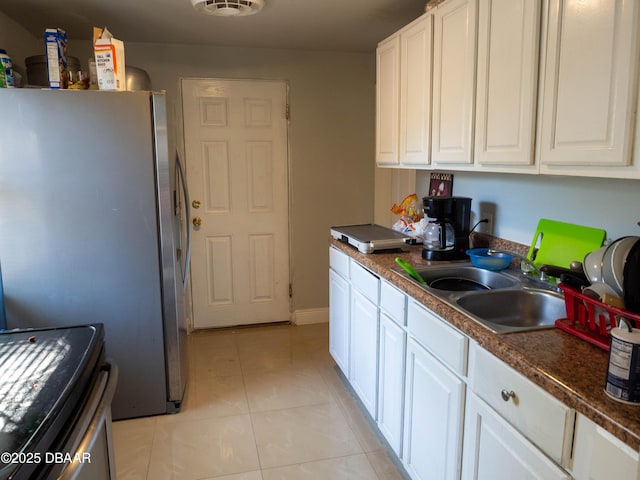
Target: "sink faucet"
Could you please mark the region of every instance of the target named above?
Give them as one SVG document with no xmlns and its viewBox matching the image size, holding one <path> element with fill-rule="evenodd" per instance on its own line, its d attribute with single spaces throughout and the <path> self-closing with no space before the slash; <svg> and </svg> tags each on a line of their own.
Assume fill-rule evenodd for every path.
<svg viewBox="0 0 640 480">
<path fill-rule="evenodd" d="M 537 276 L 540 280 L 545 281 L 547 280 L 547 274 L 539 269 L 534 263 L 525 256 L 518 253 L 506 250 L 498 249 L 488 249 L 488 255 L 491 255 L 495 253 L 503 253 L 511 255 L 519 259 L 521 263 L 521 269 L 523 273 Z"/>
</svg>

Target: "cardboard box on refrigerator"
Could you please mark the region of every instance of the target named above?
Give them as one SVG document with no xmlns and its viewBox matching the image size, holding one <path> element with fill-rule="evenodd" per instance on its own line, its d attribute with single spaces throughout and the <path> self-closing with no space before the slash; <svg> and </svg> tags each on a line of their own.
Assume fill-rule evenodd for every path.
<svg viewBox="0 0 640 480">
<path fill-rule="evenodd" d="M 94 54 L 96 65 L 96 70 L 99 90 L 117 90 L 122 91 L 126 89 L 125 57 L 124 44 L 121 40 L 115 39 L 107 29 L 94 28 Z"/>
<path fill-rule="evenodd" d="M 67 36 L 65 31 L 59 28 L 46 28 L 44 34 L 48 75 L 49 87 L 55 89 L 67 88 L 68 79 L 67 66 Z"/>
</svg>

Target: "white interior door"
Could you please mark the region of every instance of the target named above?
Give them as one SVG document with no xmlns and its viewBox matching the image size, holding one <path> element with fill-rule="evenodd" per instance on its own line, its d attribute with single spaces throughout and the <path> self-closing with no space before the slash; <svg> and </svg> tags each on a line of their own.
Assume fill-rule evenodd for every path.
<svg viewBox="0 0 640 480">
<path fill-rule="evenodd" d="M 286 86 L 284 82 L 248 80 L 186 79 L 182 81 L 183 110 L 187 177 L 192 201 L 191 226 L 193 230 L 191 268 L 194 325 L 196 329 L 290 320 L 287 154 Z"/>
</svg>

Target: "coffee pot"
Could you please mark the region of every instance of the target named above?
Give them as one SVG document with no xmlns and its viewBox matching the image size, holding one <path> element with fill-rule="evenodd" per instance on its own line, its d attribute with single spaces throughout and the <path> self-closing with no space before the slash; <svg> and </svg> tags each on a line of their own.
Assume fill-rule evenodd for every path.
<svg viewBox="0 0 640 480">
<path fill-rule="evenodd" d="M 428 197 L 424 200 L 424 210 L 427 217 L 431 218 L 425 230 L 424 247 L 432 251 L 445 252 L 454 249 L 455 232 L 451 223 L 453 207 L 453 199 L 450 197 Z"/>
<path fill-rule="evenodd" d="M 469 247 L 469 231 L 471 199 L 464 197 L 445 197 L 432 196 L 423 198 L 424 213 L 430 220 L 425 232 L 422 257 L 428 260 L 453 260 L 466 258 L 466 251 Z"/>
<path fill-rule="evenodd" d="M 426 248 L 433 250 L 443 250 L 452 249 L 454 246 L 455 233 L 452 225 L 445 221 L 439 221 L 431 220 L 425 230 L 425 242 Z"/>
</svg>

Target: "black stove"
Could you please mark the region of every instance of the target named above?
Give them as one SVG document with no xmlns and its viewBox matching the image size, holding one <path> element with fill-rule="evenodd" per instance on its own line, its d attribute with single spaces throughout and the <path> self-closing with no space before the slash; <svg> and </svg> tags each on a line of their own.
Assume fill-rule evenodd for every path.
<svg viewBox="0 0 640 480">
<path fill-rule="evenodd" d="M 29 478 L 46 478 L 51 466 L 46 464 L 45 453 L 60 451 L 68 440 L 69 431 L 73 429 L 83 405 L 104 361 L 104 333 L 102 324 L 72 327 L 5 331 L 0 333 L 0 452 L 4 453 L 0 463 L 0 479 Z"/>
</svg>

